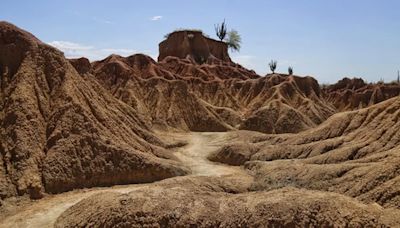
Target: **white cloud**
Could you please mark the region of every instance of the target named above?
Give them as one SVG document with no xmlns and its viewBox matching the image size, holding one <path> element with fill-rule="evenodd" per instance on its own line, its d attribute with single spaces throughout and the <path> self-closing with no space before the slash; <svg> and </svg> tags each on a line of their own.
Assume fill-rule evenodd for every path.
<svg viewBox="0 0 400 228">
<path fill-rule="evenodd" d="M 93 47 L 91 46 L 86 46 L 79 44 L 67 41 L 54 41 L 47 43 L 57 48 L 64 51 L 71 51 L 73 52 L 87 50 L 93 49 Z"/>
<path fill-rule="evenodd" d="M 64 52 L 65 56 L 68 58 L 72 58 L 85 57 L 91 60 L 91 61 L 95 60 L 99 60 L 103 59 L 112 54 L 117 54 L 123 56 L 128 56 L 139 52 L 133 49 L 129 49 L 107 48 L 97 48 L 93 46 L 85 45 L 77 43 L 66 41 L 53 41 L 48 43 L 50 45 Z"/>
<path fill-rule="evenodd" d="M 164 17 L 162 16 L 153 16 L 153 17 L 149 19 L 152 21 L 157 21 L 162 19 Z"/>
</svg>

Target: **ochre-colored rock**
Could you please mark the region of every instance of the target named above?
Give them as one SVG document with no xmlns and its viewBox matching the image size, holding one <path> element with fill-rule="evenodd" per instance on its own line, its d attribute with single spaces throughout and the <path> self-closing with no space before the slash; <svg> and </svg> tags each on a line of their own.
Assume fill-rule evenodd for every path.
<svg viewBox="0 0 400 228">
<path fill-rule="evenodd" d="M 394 82 L 390 83 L 380 83 L 372 84 L 374 83 L 366 84 L 362 79 L 358 78 L 348 79 L 350 78 L 344 78 L 336 83 L 323 88 L 324 97 L 336 107 L 338 111 L 351 110 L 363 108 L 373 105 L 393 97 L 400 95 L 400 84 Z"/>
<path fill-rule="evenodd" d="M 170 33 L 164 41 L 159 44 L 159 54 L 158 61 L 162 61 L 164 59 L 169 56 L 177 57 L 181 59 L 188 59 L 195 63 L 202 64 L 208 61 L 212 61 L 215 58 L 219 60 L 230 62 L 231 60 L 228 53 L 228 46 L 225 42 L 219 41 L 207 37 L 200 31 L 184 30 Z"/>
<path fill-rule="evenodd" d="M 279 133 L 298 132 L 315 126 L 322 122 L 335 112 L 334 107 L 323 100 L 319 86 L 316 80 L 310 77 L 289 76 L 276 74 L 262 77 L 234 63 L 219 61 L 200 65 L 192 63 L 188 60 L 169 56 L 161 62 L 156 62 L 145 55 L 134 55 L 126 58 L 119 56 L 113 55 L 103 60 L 93 63 L 93 73 L 100 83 L 119 99 L 133 107 L 137 112 L 146 116 L 153 126 L 162 129 L 175 128 L 196 131 L 224 131 L 234 129 L 240 129 L 253 130 L 268 133 Z"/>
</svg>

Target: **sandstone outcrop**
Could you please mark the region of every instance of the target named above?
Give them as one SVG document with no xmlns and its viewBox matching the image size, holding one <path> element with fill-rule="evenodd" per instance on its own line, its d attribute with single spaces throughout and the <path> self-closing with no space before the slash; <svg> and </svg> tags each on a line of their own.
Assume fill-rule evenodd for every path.
<svg viewBox="0 0 400 228">
<path fill-rule="evenodd" d="M 201 31 L 191 30 L 184 30 L 180 31 L 176 31 L 168 34 L 166 40 L 162 41 L 159 45 L 159 54 L 158 61 L 162 61 L 164 59 L 169 56 L 177 57 L 181 59 L 186 59 L 190 60 L 194 63 L 201 64 L 205 63 L 214 59 L 225 61 L 231 61 L 228 52 L 228 46 L 225 42 L 219 41 L 206 37 Z"/>
</svg>

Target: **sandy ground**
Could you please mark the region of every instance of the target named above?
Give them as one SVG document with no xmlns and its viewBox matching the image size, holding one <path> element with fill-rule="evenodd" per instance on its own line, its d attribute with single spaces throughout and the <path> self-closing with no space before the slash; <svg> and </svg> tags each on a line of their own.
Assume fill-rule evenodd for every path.
<svg viewBox="0 0 400 228">
<path fill-rule="evenodd" d="M 57 218 L 67 209 L 81 200 L 98 193 L 107 191 L 125 193 L 133 191 L 139 188 L 147 187 L 152 184 L 134 184 L 132 185 L 117 186 L 102 188 L 82 189 L 56 195 L 49 195 L 42 199 L 34 201 L 27 200 L 19 202 L 18 204 L 14 201 L 5 202 L 4 208 L 0 212 L 4 214 L 0 216 L 0 227 L 52 227 Z M 174 154 L 183 164 L 191 169 L 192 175 L 201 176 L 236 176 L 240 175 L 247 176 L 247 173 L 240 167 L 236 167 L 212 162 L 207 160 L 207 156 L 223 145 L 227 141 L 229 137 L 227 133 L 201 133 L 175 133 L 162 136 L 165 139 L 186 141 L 189 144 L 180 148 L 176 148 Z"/>
<path fill-rule="evenodd" d="M 229 138 L 228 133 L 221 132 L 215 133 L 191 133 L 187 136 L 189 144 L 183 148 L 179 148 L 175 154 L 182 163 L 189 167 L 192 172 L 192 175 L 203 176 L 223 176 L 235 174 L 243 174 L 243 168 L 236 166 L 231 166 L 219 163 L 212 162 L 207 159 L 208 155 L 224 145 Z"/>
</svg>

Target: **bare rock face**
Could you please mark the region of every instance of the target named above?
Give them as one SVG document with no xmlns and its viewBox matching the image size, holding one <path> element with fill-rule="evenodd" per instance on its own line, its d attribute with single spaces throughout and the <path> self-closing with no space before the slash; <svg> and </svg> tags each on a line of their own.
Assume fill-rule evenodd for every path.
<svg viewBox="0 0 400 228">
<path fill-rule="evenodd" d="M 86 58 L 82 57 L 82 58 L 73 59 L 69 59 L 69 61 L 74 67 L 78 72 L 79 74 L 83 75 L 87 73 L 91 70 L 91 65 L 90 61 Z"/>
<path fill-rule="evenodd" d="M 0 138 L 0 198 L 28 194 L 33 198 L 38 198 L 45 192 L 56 193 L 82 187 L 101 186 L 152 181 L 188 173 L 175 162 L 169 159 L 169 152 L 164 149 L 166 145 L 155 136 L 144 119 L 129 106 L 116 99 L 91 76 L 83 78 L 65 58 L 61 52 L 39 41 L 32 35 L 6 22 L 0 22 L 0 70 L 1 74 L 0 87 Z"/>
<path fill-rule="evenodd" d="M 208 61 L 216 58 L 216 59 L 229 62 L 231 61 L 228 52 L 228 47 L 226 43 L 209 38 L 204 36 L 201 31 L 195 31 L 185 30 L 183 31 L 177 31 L 172 33 L 168 35 L 167 39 L 159 44 L 159 54 L 158 61 L 162 61 L 164 59 L 169 56 L 173 56 L 182 59 L 187 59 L 191 60 L 195 63 L 202 64 Z"/>
</svg>

